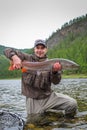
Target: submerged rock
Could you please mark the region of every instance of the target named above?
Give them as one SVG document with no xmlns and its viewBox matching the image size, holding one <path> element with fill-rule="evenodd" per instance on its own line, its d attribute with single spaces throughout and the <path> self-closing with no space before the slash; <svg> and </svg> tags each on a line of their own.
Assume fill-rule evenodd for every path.
<svg viewBox="0 0 87 130">
<path fill-rule="evenodd" d="M 50 110 L 48 111 L 40 116 L 41 115 L 37 116 L 35 114 L 35 117 L 37 118 L 33 118 L 33 122 L 31 117 L 30 119 L 29 117 L 29 121 L 28 119 L 24 128 L 24 130 L 32 130 L 30 129 L 35 130 L 87 130 L 87 113 L 79 112 L 73 119 L 71 118 L 67 118 L 65 117 L 63 112 L 61 111 L 56 112 L 58 111 L 56 111 Z M 34 114 L 33 116 L 34 117 Z"/>
</svg>

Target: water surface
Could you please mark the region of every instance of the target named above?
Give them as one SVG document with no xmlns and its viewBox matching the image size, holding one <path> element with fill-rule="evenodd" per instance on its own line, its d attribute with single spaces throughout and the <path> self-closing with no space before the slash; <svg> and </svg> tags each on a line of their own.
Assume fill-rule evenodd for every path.
<svg viewBox="0 0 87 130">
<path fill-rule="evenodd" d="M 75 120 L 69 121 L 65 121 L 65 123 L 64 124 L 64 119 L 60 121 L 60 123 L 58 121 L 54 121 L 48 128 L 48 126 L 35 128 L 32 129 L 50 130 L 66 130 L 70 129 L 79 130 L 87 130 L 87 79 L 85 78 L 78 78 L 76 79 L 62 79 L 60 83 L 60 84 L 54 86 L 54 84 L 52 87 L 55 91 L 60 92 L 66 94 L 67 94 L 72 97 L 76 99 L 78 103 L 78 107 L 79 111 L 77 116 Z M 13 79 L 15 80 L 0 80 L 0 109 L 2 110 L 6 110 L 11 112 L 18 113 L 24 120 L 26 117 L 26 106 L 25 102 L 26 98 L 22 95 L 21 94 L 21 79 L 17 80 Z M 27 130 L 32 130 L 28 128 Z M 61 123 L 62 121 L 62 125 Z M 59 123 L 59 125 L 57 124 Z"/>
</svg>

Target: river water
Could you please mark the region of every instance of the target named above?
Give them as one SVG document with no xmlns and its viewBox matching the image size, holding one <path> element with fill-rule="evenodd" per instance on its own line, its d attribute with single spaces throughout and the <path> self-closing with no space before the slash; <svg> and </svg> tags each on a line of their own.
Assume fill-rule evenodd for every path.
<svg viewBox="0 0 87 130">
<path fill-rule="evenodd" d="M 18 113 L 24 120 L 26 117 L 26 103 L 25 105 L 26 98 L 22 95 L 21 94 L 21 81 L 20 79 L 16 80 L 18 79 L 12 79 L 8 80 L 0 80 L 0 109 L 3 110 L 9 111 L 11 112 Z M 77 130 L 87 130 L 87 121 L 86 117 L 87 118 L 86 114 L 87 116 L 87 79 L 85 78 L 78 78 L 74 79 L 62 79 L 60 83 L 61 84 L 55 85 L 57 86 L 52 86 L 52 87 L 55 91 L 70 95 L 72 97 L 76 99 L 78 103 L 78 108 L 79 112 L 78 117 L 80 117 L 80 123 L 84 123 L 81 126 L 77 127 Z M 65 130 L 68 128 L 55 128 L 57 127 L 53 128 L 49 129 L 49 130 L 57 130 L 62 129 L 60 130 Z M 84 121 L 83 116 L 86 116 L 85 118 L 85 122 L 85 123 L 82 121 L 83 119 Z M 40 129 L 43 130 L 48 130 L 48 129 Z M 81 117 L 82 119 L 81 121 Z M 74 127 L 73 128 L 74 130 Z"/>
<path fill-rule="evenodd" d="M 0 80 L 0 109 L 16 113 L 18 113 L 20 116 L 21 114 L 24 119 L 26 116 L 26 109 L 25 98 L 22 94 L 21 96 L 21 80 Z"/>
</svg>

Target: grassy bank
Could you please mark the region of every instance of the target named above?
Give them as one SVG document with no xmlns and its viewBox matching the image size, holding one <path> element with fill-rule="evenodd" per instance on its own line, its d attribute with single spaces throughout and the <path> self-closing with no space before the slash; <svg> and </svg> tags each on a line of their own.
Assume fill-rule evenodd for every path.
<svg viewBox="0 0 87 130">
<path fill-rule="evenodd" d="M 87 78 L 87 74 L 77 74 L 65 75 L 63 73 L 62 78 Z"/>
<path fill-rule="evenodd" d="M 87 74 L 70 74 L 68 75 L 62 74 L 62 78 L 87 78 Z M 7 79 L 21 79 L 21 77 L 17 78 L 19 77 L 15 78 L 0 78 L 0 79 L 4 79 L 2 80 Z"/>
</svg>

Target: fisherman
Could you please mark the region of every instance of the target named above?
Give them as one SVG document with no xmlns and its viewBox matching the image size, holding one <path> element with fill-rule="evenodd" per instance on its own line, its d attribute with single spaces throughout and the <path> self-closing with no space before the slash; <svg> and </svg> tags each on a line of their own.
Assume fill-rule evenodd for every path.
<svg viewBox="0 0 87 130">
<path fill-rule="evenodd" d="M 61 80 L 61 70 L 62 68 L 60 63 L 56 61 L 50 70 L 38 70 L 40 71 L 34 70 L 27 70 L 22 72 L 22 93 L 25 97 L 26 95 L 26 103 L 27 115 L 34 114 L 39 114 L 43 113 L 48 110 L 50 109 L 59 110 L 64 110 L 65 112 L 65 116 L 68 117 L 74 117 L 77 111 L 77 104 L 76 100 L 68 96 L 69 95 L 63 95 L 65 94 L 58 93 L 52 90 L 51 86 L 52 82 L 54 85 L 60 84 L 59 83 Z M 34 54 L 30 54 L 24 53 L 20 51 L 16 50 L 12 48 L 9 48 L 5 49 L 4 53 L 6 57 L 10 59 L 12 62 L 14 71 L 16 69 L 21 69 L 22 67 L 22 61 L 27 60 L 27 61 L 36 62 L 40 62 L 44 61 L 48 59 L 47 56 L 47 49 L 48 51 L 47 45 L 45 41 L 41 39 L 39 39 L 35 41 L 34 48 Z"/>
</svg>

